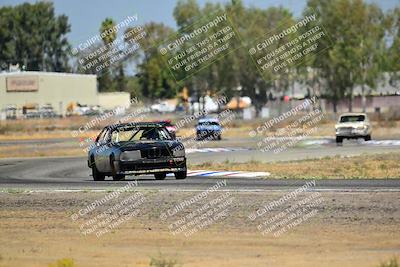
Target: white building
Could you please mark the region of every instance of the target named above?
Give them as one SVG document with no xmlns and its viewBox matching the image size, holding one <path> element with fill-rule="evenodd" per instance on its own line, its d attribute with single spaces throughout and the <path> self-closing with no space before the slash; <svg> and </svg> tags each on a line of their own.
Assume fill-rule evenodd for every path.
<svg viewBox="0 0 400 267">
<path fill-rule="evenodd" d="M 7 108 L 5 107 L 13 106 L 20 110 L 24 106 L 40 106 L 51 105 L 56 113 L 61 114 L 65 114 L 67 105 L 72 102 L 77 102 L 81 104 L 92 105 L 98 105 L 99 102 L 98 97 L 96 75 L 76 74 L 64 73 L 27 71 L 25 72 L 18 72 L 0 73 L 0 110 Z"/>
</svg>

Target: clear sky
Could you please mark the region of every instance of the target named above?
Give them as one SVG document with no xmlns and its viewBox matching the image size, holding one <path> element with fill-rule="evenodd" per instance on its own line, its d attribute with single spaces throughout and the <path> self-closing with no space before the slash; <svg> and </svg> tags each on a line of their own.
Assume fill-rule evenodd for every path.
<svg viewBox="0 0 400 267">
<path fill-rule="evenodd" d="M 121 21 L 129 15 L 138 14 L 140 22 L 147 22 L 151 21 L 160 22 L 175 28 L 176 26 L 172 13 L 176 3 L 176 0 L 81 0 L 53 0 L 55 8 L 57 14 L 65 14 L 69 17 L 69 21 L 71 25 L 71 31 L 68 36 L 73 47 L 98 33 L 101 22 L 107 17 L 111 17 L 117 22 Z M 246 6 L 255 6 L 265 8 L 272 6 L 282 6 L 288 8 L 296 16 L 300 15 L 305 5 L 306 0 L 242 0 Z M 382 0 L 378 1 L 368 1 L 375 2 L 385 10 L 400 4 L 400 0 Z M 26 2 L 37 2 L 33 0 L 28 1 L 20 0 L 0 0 L 0 6 L 9 5 L 14 5 Z M 219 2 L 223 3 L 231 0 L 207 0 L 209 2 Z M 206 0 L 196 0 L 202 7 L 207 1 Z"/>
</svg>

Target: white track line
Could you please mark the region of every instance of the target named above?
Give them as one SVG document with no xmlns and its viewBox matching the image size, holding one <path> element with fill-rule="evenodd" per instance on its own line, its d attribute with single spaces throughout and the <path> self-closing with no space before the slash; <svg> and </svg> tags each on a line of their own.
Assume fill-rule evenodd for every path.
<svg viewBox="0 0 400 267">
<path fill-rule="evenodd" d="M 38 193 L 79 193 L 79 192 L 106 193 L 113 192 L 113 190 L 118 190 L 121 188 L 92 189 L 34 189 L 20 190 L 22 191 L 17 193 L 21 194 Z M 380 192 L 384 192 L 388 193 L 393 192 L 400 192 L 400 189 L 391 189 L 387 188 L 381 189 L 358 189 L 334 188 L 325 188 L 321 189 L 315 189 L 305 191 L 307 192 L 326 192 L 349 193 L 357 193 Z M 215 192 L 253 192 L 291 192 L 297 188 L 295 187 L 287 189 L 226 189 L 216 190 Z M 162 192 L 201 192 L 206 189 L 159 189 L 151 187 L 138 187 L 135 191 L 142 190 L 146 191 L 147 190 L 153 191 L 154 190 Z M 8 189 L 1 189 L 0 193 L 8 193 Z M 14 188 L 10 188 L 10 190 L 18 190 L 20 189 Z M 14 191 L 10 193 L 15 194 Z M 131 192 L 130 190 L 125 192 Z"/>
<path fill-rule="evenodd" d="M 221 177 L 244 177 L 248 178 L 255 177 L 263 177 L 272 175 L 268 172 L 255 172 L 235 171 L 224 171 L 204 170 L 188 170 L 187 175 L 187 176 L 191 177 L 195 176 L 210 177 L 216 177 L 214 176 Z M 166 175 L 169 176 L 174 176 L 172 175 L 174 174 L 170 173 Z"/>
<path fill-rule="evenodd" d="M 238 151 L 251 150 L 247 148 L 231 148 L 227 147 L 229 148 L 193 148 L 189 148 L 185 150 L 187 154 L 194 153 L 208 153 L 212 152 L 216 153 L 221 152 L 225 152 Z"/>
</svg>

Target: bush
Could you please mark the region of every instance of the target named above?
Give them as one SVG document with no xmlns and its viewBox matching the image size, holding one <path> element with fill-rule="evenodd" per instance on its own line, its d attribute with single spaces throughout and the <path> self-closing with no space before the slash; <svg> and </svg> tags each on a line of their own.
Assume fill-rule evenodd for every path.
<svg viewBox="0 0 400 267">
<path fill-rule="evenodd" d="M 396 258 L 393 258 L 388 261 L 380 264 L 379 267 L 399 267 L 399 265 Z"/>
<path fill-rule="evenodd" d="M 76 267 L 74 263 L 73 259 L 64 258 L 62 259 L 57 260 L 57 262 L 52 264 L 49 264 L 48 267 Z"/>
<path fill-rule="evenodd" d="M 0 125 L 0 134 L 5 134 L 11 132 L 18 132 L 23 131 L 25 130 L 23 126 L 22 125 L 14 124 L 3 124 L 5 125 Z"/>
<path fill-rule="evenodd" d="M 155 257 L 151 257 L 150 264 L 151 267 L 173 267 L 178 265 L 178 264 L 177 260 L 171 259 L 164 258 L 166 257 L 160 253 L 159 255 Z"/>
</svg>

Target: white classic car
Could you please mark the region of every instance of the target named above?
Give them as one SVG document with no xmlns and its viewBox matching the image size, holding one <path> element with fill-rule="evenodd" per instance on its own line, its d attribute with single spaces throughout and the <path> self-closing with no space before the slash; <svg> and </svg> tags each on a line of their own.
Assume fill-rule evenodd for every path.
<svg viewBox="0 0 400 267">
<path fill-rule="evenodd" d="M 336 132 L 336 143 L 342 143 L 344 139 L 353 139 L 362 138 L 366 141 L 371 140 L 371 134 L 372 130 L 370 122 L 366 114 L 364 113 L 345 113 L 340 116 L 338 121 L 335 126 Z"/>
</svg>

